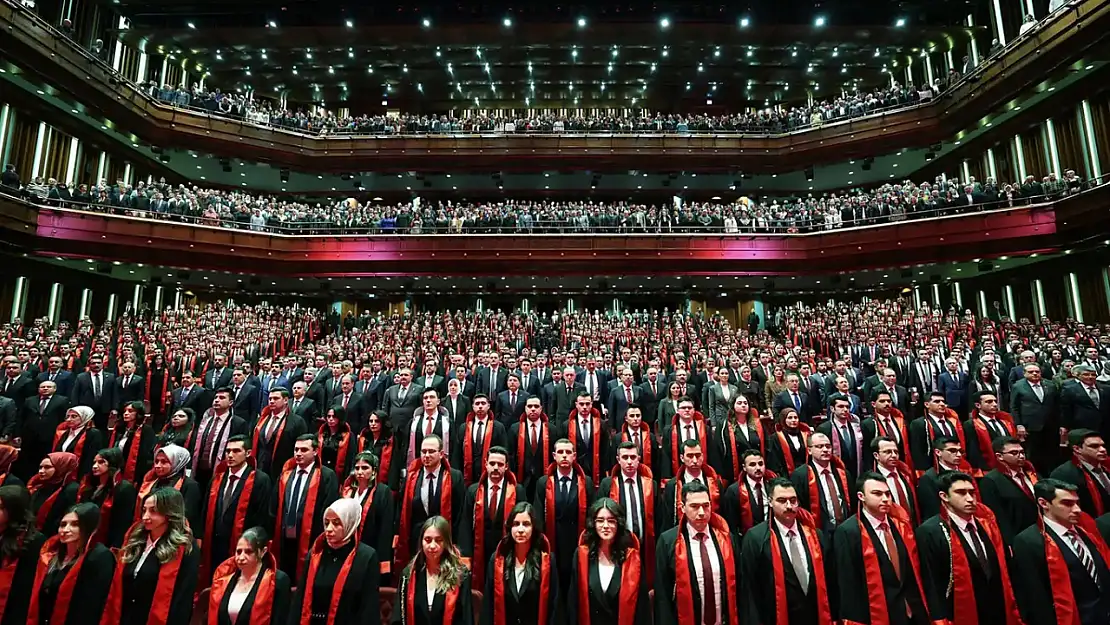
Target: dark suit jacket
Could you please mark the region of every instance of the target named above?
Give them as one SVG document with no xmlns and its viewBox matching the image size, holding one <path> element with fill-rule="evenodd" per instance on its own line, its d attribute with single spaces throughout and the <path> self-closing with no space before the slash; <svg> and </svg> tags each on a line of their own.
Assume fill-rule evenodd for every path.
<svg viewBox="0 0 1110 625">
<path fill-rule="evenodd" d="M 996 470 L 988 471 L 979 481 L 978 485 L 983 503 L 994 512 L 1004 541 L 1012 547 L 1015 537 L 1025 529 L 1038 523 L 1040 514 L 1036 501 L 1022 490 L 1012 478 Z"/>
<path fill-rule="evenodd" d="M 575 384 L 568 393 L 566 382 L 560 382 L 552 388 L 546 413 L 551 421 L 557 424 L 562 424 L 574 409 L 576 399 L 578 394 L 586 388 L 579 384 Z"/>
<path fill-rule="evenodd" d="M 215 379 L 215 375 L 216 371 L 215 367 L 212 367 L 205 373 L 203 386 L 209 390 L 215 390 L 222 387 L 230 386 L 232 382 L 233 368 L 229 366 L 225 366 L 222 370 L 219 379 Z"/>
<path fill-rule="evenodd" d="M 288 406 L 292 411 L 303 419 L 306 423 L 315 425 L 318 417 L 322 416 L 319 412 L 319 408 L 314 400 L 306 396 L 301 400 L 299 405 L 294 408 L 294 399 L 290 398 Z"/>
<path fill-rule="evenodd" d="M 115 375 L 108 373 L 102 373 L 101 395 L 98 400 L 95 396 L 90 372 L 83 372 L 78 374 L 70 401 L 75 405 L 85 405 L 91 407 L 99 417 L 103 415 L 104 420 L 110 411 L 115 410 L 118 403 L 116 396 L 118 389 Z M 98 422 L 98 426 L 102 425 Z"/>
<path fill-rule="evenodd" d="M 354 434 L 360 433 L 366 425 L 368 414 L 365 407 L 364 396 L 358 393 L 352 392 L 346 407 L 346 421 Z M 344 396 L 341 394 L 334 397 L 331 404 L 328 408 L 335 408 L 342 407 Z M 410 393 L 416 387 L 414 385 L 410 387 Z M 311 422 L 305 421 L 309 423 L 310 429 L 313 427 Z"/>
<path fill-rule="evenodd" d="M 55 376 L 54 381 L 57 387 L 57 393 L 62 395 L 68 397 L 72 391 L 76 374 L 61 369 Z M 45 371 L 36 376 L 39 383 L 49 380 L 50 375 L 50 371 Z"/>
<path fill-rule="evenodd" d="M 1082 383 L 1065 385 L 1060 391 L 1060 411 L 1061 419 L 1060 426 L 1069 429 L 1087 428 L 1097 431 L 1103 431 L 1110 412 L 1110 392 L 1100 386 L 1096 388 L 1100 399 L 1097 409 Z"/>
<path fill-rule="evenodd" d="M 492 397 L 496 396 L 503 390 L 507 389 L 507 378 L 509 369 L 503 365 L 498 367 L 496 374 L 496 379 L 491 382 L 491 375 L 492 371 L 489 367 L 481 369 L 478 373 L 477 388 L 477 393 L 482 393 Z"/>
<path fill-rule="evenodd" d="M 19 407 L 16 402 L 6 397 L 0 396 L 0 437 L 7 438 L 12 438 L 20 436 Z M 38 403 L 36 401 L 36 411 L 38 407 Z"/>
<path fill-rule="evenodd" d="M 1039 432 L 1057 423 L 1058 409 L 1060 393 L 1055 384 L 1049 381 L 1042 381 L 1041 385 L 1043 400 L 1038 398 L 1031 385 L 1027 380 L 1021 379 L 1012 386 L 1010 398 L 1010 412 L 1016 425 L 1024 426 L 1029 432 Z"/>
<path fill-rule="evenodd" d="M 391 386 L 385 391 L 382 408 L 388 411 L 391 423 L 395 430 L 400 427 L 412 417 L 415 412 L 421 408 L 422 404 L 421 396 L 424 389 L 413 382 L 409 387 L 404 398 L 399 399 L 400 385 Z"/>
<path fill-rule="evenodd" d="M 145 377 L 136 374 L 131 376 L 129 385 L 125 387 L 124 383 L 126 379 L 124 376 L 117 376 L 117 383 L 119 386 L 117 393 L 117 400 L 118 404 L 115 409 L 122 411 L 122 407 L 126 404 L 135 401 L 142 401 L 145 397 Z"/>
<path fill-rule="evenodd" d="M 628 404 L 626 390 L 622 384 L 617 384 L 608 394 L 606 398 L 606 405 L 608 412 L 608 419 L 611 427 L 615 429 L 620 427 L 623 422 L 628 408 Z M 631 388 L 633 395 L 633 402 L 641 406 L 641 413 L 647 415 L 643 408 L 642 401 L 644 394 L 641 388 L 634 385 Z"/>
<path fill-rule="evenodd" d="M 495 408 L 495 418 L 505 426 L 506 430 L 519 420 L 524 411 L 525 404 L 530 395 L 520 390 L 516 392 L 516 403 L 509 406 L 510 392 L 507 390 L 500 393 L 497 397 Z"/>
<path fill-rule="evenodd" d="M 452 422 L 455 423 L 462 421 L 470 411 L 472 404 L 471 397 L 460 394 L 454 402 L 449 395 L 443 398 L 440 402 L 440 408 L 445 409 Z"/>
<path fill-rule="evenodd" d="M 257 388 L 248 384 L 244 384 L 238 394 L 233 400 L 231 411 L 234 415 L 240 417 L 250 424 L 254 424 L 259 413 L 260 409 L 258 402 L 259 397 Z"/>
<path fill-rule="evenodd" d="M 173 410 L 177 410 L 183 408 L 190 408 L 199 416 L 206 410 L 211 407 L 212 401 L 212 392 L 198 385 L 194 384 L 189 390 L 188 394 L 183 403 L 181 399 L 183 389 L 178 389 L 172 392 L 173 400 Z"/>
<path fill-rule="evenodd" d="M 938 391 L 945 394 L 946 402 L 947 406 L 954 409 L 961 408 L 967 405 L 969 380 L 967 375 L 958 371 L 954 377 L 950 372 L 946 371 L 939 376 L 938 385 Z"/>
<path fill-rule="evenodd" d="M 772 406 L 772 414 L 777 415 L 785 408 L 789 407 L 794 408 L 794 401 L 792 396 L 789 391 L 783 391 L 775 396 Z M 805 422 L 808 422 L 812 416 L 808 411 L 808 397 L 806 393 L 799 389 L 799 399 L 801 407 L 799 414 L 800 419 Z"/>
<path fill-rule="evenodd" d="M 34 376 L 25 372 L 23 372 L 9 384 L 9 379 L 5 374 L 0 380 L 0 395 L 9 398 L 17 405 L 21 405 L 29 397 L 37 394 L 37 382 Z"/>
</svg>

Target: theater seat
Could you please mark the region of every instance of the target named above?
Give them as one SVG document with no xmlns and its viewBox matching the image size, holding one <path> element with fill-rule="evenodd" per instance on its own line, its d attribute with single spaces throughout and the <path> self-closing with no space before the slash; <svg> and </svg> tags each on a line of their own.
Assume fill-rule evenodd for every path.
<svg viewBox="0 0 1110 625">
<path fill-rule="evenodd" d="M 392 621 L 392 617 L 397 591 L 397 589 L 392 587 L 383 587 L 379 589 L 381 621 L 381 625 L 390 625 Z"/>
<path fill-rule="evenodd" d="M 205 588 L 198 593 L 189 625 L 203 625 L 207 622 L 208 608 L 210 592 L 210 588 Z"/>
</svg>

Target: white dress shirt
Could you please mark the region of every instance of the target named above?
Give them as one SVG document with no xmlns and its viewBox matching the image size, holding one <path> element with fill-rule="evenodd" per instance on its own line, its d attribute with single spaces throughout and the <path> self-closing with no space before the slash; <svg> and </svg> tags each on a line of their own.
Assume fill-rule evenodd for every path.
<svg viewBox="0 0 1110 625">
<path fill-rule="evenodd" d="M 817 483 L 820 493 L 824 495 L 825 503 L 829 519 L 836 519 L 835 508 L 832 502 L 834 497 L 840 497 L 839 492 L 839 482 L 838 475 L 831 463 L 824 468 L 820 467 L 815 461 L 813 464 L 817 471 Z M 838 490 L 833 493 L 828 493 L 828 486 L 824 476 L 824 472 L 827 468 L 831 473 L 832 480 Z M 847 515 L 847 510 L 844 510 L 844 514 Z M 841 498 L 841 502 L 845 501 Z"/>
<path fill-rule="evenodd" d="M 889 531 L 891 522 L 889 516 L 884 520 L 880 520 L 875 517 L 865 510 L 861 510 L 861 517 L 867 519 L 867 521 L 875 531 L 878 538 L 878 542 L 881 547 L 887 554 L 889 559 L 893 557 L 887 550 L 885 531 Z M 887 530 L 878 529 L 882 524 L 886 524 Z"/>
<path fill-rule="evenodd" d="M 703 570 L 702 561 L 700 553 L 701 543 L 696 537 L 698 533 L 691 525 L 687 524 L 686 528 L 688 548 L 688 558 L 693 561 L 699 597 L 703 597 L 705 593 L 702 590 L 707 582 L 713 584 L 713 592 L 716 599 L 717 614 L 713 622 L 722 623 L 721 610 L 723 598 L 721 584 L 723 573 L 719 556 L 708 526 L 705 532 L 709 537 L 706 545 L 710 561 L 710 565 L 713 570 L 707 573 Z"/>
</svg>

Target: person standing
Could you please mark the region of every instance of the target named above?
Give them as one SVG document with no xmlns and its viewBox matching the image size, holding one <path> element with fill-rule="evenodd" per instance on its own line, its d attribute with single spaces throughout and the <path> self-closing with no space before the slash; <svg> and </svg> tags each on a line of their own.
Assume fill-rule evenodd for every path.
<svg viewBox="0 0 1110 625">
<path fill-rule="evenodd" d="M 645 625 L 651 622 L 651 606 L 648 600 L 648 586 L 641 572 L 642 566 L 637 542 L 624 523 L 624 512 L 615 500 L 604 497 L 594 502 L 587 515 L 587 525 L 570 565 L 572 579 L 566 600 L 567 606 L 566 622 L 571 625 Z"/>
</svg>

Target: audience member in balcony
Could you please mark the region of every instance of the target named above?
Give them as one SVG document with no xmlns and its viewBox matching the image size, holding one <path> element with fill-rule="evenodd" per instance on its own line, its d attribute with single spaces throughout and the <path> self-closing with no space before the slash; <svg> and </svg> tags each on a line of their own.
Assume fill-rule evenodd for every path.
<svg viewBox="0 0 1110 625">
<path fill-rule="evenodd" d="M 21 186 L 21 181 L 14 164 L 9 163 L 5 167 L 4 171 L 0 176 L 0 185 L 12 189 L 19 189 Z"/>
</svg>

